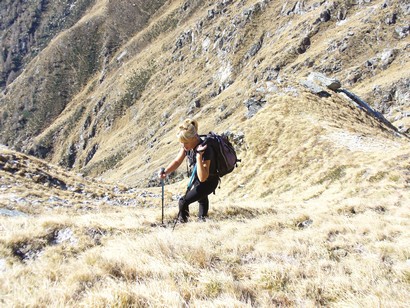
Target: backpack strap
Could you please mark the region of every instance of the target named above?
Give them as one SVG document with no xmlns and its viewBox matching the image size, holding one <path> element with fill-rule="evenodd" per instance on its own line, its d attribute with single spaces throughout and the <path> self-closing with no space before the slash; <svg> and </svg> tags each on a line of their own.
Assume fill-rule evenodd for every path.
<svg viewBox="0 0 410 308">
<path fill-rule="evenodd" d="M 187 192 L 191 189 L 194 181 L 197 169 L 197 164 L 195 164 L 194 168 L 191 175 L 187 188 Z"/>
</svg>

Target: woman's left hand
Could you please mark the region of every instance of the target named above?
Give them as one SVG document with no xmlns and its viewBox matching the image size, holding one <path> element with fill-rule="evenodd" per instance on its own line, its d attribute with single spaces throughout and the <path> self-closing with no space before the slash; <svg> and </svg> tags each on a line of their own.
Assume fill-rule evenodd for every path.
<svg viewBox="0 0 410 308">
<path fill-rule="evenodd" d="M 207 145 L 205 144 L 201 144 L 196 148 L 196 152 L 199 153 L 203 153 L 207 147 Z"/>
</svg>

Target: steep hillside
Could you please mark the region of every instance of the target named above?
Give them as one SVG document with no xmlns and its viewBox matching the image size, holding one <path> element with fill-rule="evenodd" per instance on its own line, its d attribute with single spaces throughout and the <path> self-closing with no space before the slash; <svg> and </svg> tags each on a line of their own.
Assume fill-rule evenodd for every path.
<svg viewBox="0 0 410 308">
<path fill-rule="evenodd" d="M 2 51 L 0 58 L 0 89 L 12 83 L 30 61 L 40 53 L 50 42 L 60 32 L 73 26 L 86 12 L 96 1 L 84 0 L 46 1 L 45 0 L 25 1 L 15 1 L 5 0 L 0 3 L 0 48 Z"/>
<path fill-rule="evenodd" d="M 45 30 L 48 40 L 33 40 L 32 55 L 21 53 L 26 65 L 15 81 L 12 77 L 0 97 L 0 144 L 0 170 L 0 306 L 128 307 L 407 307 L 410 300 L 410 252 L 409 248 L 410 208 L 410 117 L 409 4 L 399 0 L 313 1 L 230 0 L 208 1 L 193 0 L 157 1 L 98 0 L 93 1 L 38 1 L 45 6 L 34 38 Z M 199 120 L 200 132 L 226 132 L 234 144 L 242 161 L 234 172 L 224 177 L 215 195 L 210 195 L 210 218 L 204 223 L 195 221 L 198 205 L 192 205 L 190 223 L 174 225 L 179 199 L 187 184 L 184 165 L 166 180 L 163 200 L 156 172 L 176 155 L 179 145 L 175 136 L 179 122 L 188 116 Z M 23 21 L 37 1 L 2 1 L 0 7 L 25 9 L 13 23 L 1 23 L 2 47 L 15 44 Z M 66 21 L 62 18 L 58 34 L 47 30 L 48 16 L 55 18 L 68 7 L 80 9 Z"/>
<path fill-rule="evenodd" d="M 28 64 L 23 74 L 13 83 L 8 86 L 0 98 L 1 102 L 2 118 L 0 126 L 2 133 L 2 143 L 14 145 L 20 148 L 30 142 L 31 138 L 37 135 L 53 123 L 74 97 L 86 87 L 88 82 L 97 75 L 103 75 L 107 62 L 122 44 L 127 41 L 136 32 L 145 26 L 150 17 L 161 6 L 164 1 L 137 2 L 133 3 L 126 1 L 97 1 L 88 14 L 84 14 L 80 20 L 67 30 L 59 32 L 52 42 Z M 64 3 L 54 4 L 61 9 Z M 75 7 L 80 4 L 70 3 Z"/>
<path fill-rule="evenodd" d="M 339 79 L 343 87 L 359 96 L 381 112 L 404 133 L 408 128 L 409 81 L 408 24 L 409 6 L 399 1 L 364 1 L 350 2 L 284 1 L 280 2 L 264 1 L 181 1 L 138 3 L 98 1 L 93 9 L 69 30 L 62 33 L 41 53 L 33 60 L 21 76 L 7 88 L 1 99 L 1 142 L 69 168 L 81 170 L 91 175 L 106 173 L 119 178 L 127 177 L 127 183 L 145 186 L 154 170 L 174 155 L 174 128 L 180 120 L 188 116 L 198 117 L 204 131 L 232 129 L 234 134 L 242 131 L 248 120 L 247 109 L 253 104 L 267 106 L 278 105 L 282 96 L 294 96 L 301 106 L 309 102 L 304 93 L 306 89 L 300 84 L 310 72 L 317 71 Z M 318 118 L 319 123 L 340 117 L 337 101 L 325 118 Z"/>
<path fill-rule="evenodd" d="M 328 102 L 308 95 L 309 102 L 303 110 L 296 99 L 287 98 L 277 106 L 266 106 L 265 114 L 276 114 L 275 119 L 258 115 L 242 126 L 248 135 L 244 148 L 253 150 L 241 151 L 244 164 L 222 182 L 222 186 L 211 198 L 210 219 L 203 223 L 193 221 L 172 228 L 178 211 L 177 199 L 186 181 L 165 186 L 164 218 L 161 214 L 161 193 L 159 188 L 133 189 L 81 176 L 27 155 L 0 148 L 0 302 L 2 306 L 127 307 L 138 306 L 247 307 L 390 306 L 406 308 L 409 300 L 409 186 L 410 180 L 409 145 L 386 131 L 376 134 L 362 133 L 369 130 L 380 131 L 379 122 L 341 102 L 340 120 L 318 123 L 313 109 L 320 109 L 321 117 L 331 112 Z M 192 216 L 196 216 L 197 206 L 191 207 Z M 348 121 L 352 126 L 343 127 Z"/>
</svg>

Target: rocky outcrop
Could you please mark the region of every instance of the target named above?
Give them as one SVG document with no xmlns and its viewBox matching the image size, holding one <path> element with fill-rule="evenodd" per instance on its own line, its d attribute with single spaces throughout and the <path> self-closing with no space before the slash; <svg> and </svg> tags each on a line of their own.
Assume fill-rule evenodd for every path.
<svg viewBox="0 0 410 308">
<path fill-rule="evenodd" d="M 361 98 L 352 92 L 346 89 L 342 88 L 340 81 L 334 78 L 330 78 L 323 74 L 317 72 L 313 72 L 308 76 L 307 80 L 301 80 L 301 84 L 307 88 L 311 92 L 321 97 L 327 97 L 331 96 L 331 93 L 334 92 L 342 94 L 353 104 L 360 109 L 366 112 L 373 117 L 377 119 L 382 123 L 391 129 L 397 132 L 397 128 L 389 121 L 379 112 L 373 108 Z"/>
<path fill-rule="evenodd" d="M 246 118 L 251 118 L 266 104 L 266 100 L 261 96 L 258 97 L 254 96 L 244 101 L 244 105 L 245 105 L 247 109 Z"/>
<path fill-rule="evenodd" d="M 317 72 L 313 72 L 308 76 L 307 80 L 303 80 L 302 79 L 301 84 L 306 87 L 309 91 L 322 97 L 329 97 L 330 95 L 329 91 L 327 90 L 336 91 L 340 89 L 341 85 L 340 81 L 334 78 L 330 78 L 326 76 L 323 74 Z"/>
</svg>

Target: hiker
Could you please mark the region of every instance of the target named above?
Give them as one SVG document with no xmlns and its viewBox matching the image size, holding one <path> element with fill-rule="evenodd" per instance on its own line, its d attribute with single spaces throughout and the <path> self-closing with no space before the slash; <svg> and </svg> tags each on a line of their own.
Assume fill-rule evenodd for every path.
<svg viewBox="0 0 410 308">
<path fill-rule="evenodd" d="M 199 204 L 198 221 L 205 221 L 208 216 L 209 202 L 208 195 L 215 191 L 218 185 L 219 179 L 216 171 L 215 154 L 212 148 L 204 144 L 198 133 L 198 121 L 187 118 L 179 127 L 178 137 L 181 147 L 175 159 L 163 170 L 159 174 L 159 178 L 163 179 L 169 174 L 176 170 L 187 157 L 190 167 L 194 166 L 191 177 L 191 180 L 186 193 L 179 201 L 179 212 L 178 221 L 184 223 L 188 222 L 189 212 L 189 205 L 197 201 Z"/>
</svg>

